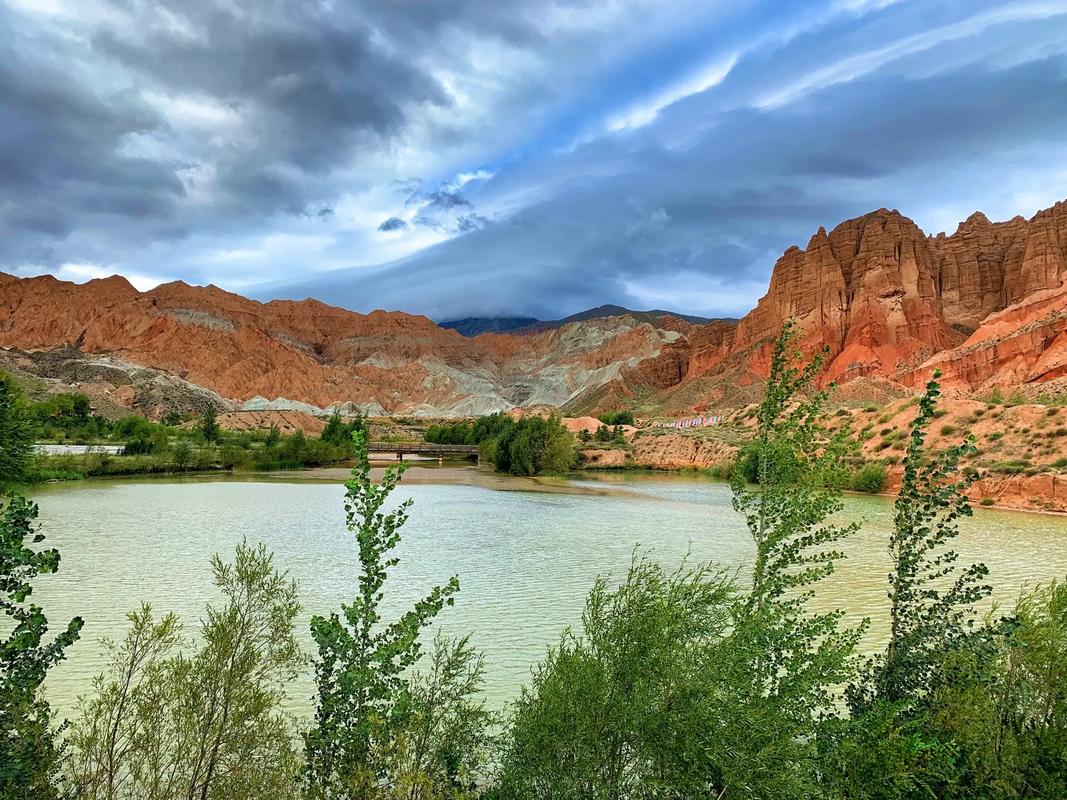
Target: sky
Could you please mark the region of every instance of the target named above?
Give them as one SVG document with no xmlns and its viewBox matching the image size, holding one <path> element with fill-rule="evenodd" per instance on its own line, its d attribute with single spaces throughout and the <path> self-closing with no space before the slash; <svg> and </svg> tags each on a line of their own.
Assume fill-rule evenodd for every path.
<svg viewBox="0 0 1067 800">
<path fill-rule="evenodd" d="M 929 232 L 950 231 L 976 209 L 996 220 L 1030 214 L 1067 197 L 1067 1 L 822 0 L 818 1 L 530 0 L 0 0 L 0 271 L 80 281 L 118 273 L 143 290 L 170 280 L 213 285 L 261 299 L 313 297 L 355 310 L 398 309 L 442 320 L 473 315 L 525 315 L 554 319 L 604 302 L 712 316 L 740 316 L 764 293 L 774 260 L 791 244 L 804 246 L 815 230 L 880 207 L 897 208 Z"/>
</svg>

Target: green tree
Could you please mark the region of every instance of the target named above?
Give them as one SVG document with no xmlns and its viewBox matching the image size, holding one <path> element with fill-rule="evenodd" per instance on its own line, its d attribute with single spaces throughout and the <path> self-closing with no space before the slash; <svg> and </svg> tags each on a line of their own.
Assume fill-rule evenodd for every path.
<svg viewBox="0 0 1067 800">
<path fill-rule="evenodd" d="M 23 479 L 33 451 L 35 432 L 31 417 L 22 392 L 11 376 L 0 371 L 0 489 L 12 483 L 16 483 Z"/>
<path fill-rule="evenodd" d="M 980 563 L 959 570 L 957 553 L 949 546 L 958 533 L 958 521 L 972 512 L 965 494 L 975 476 L 959 469 L 960 460 L 975 451 L 973 437 L 932 456 L 927 452 L 926 439 L 940 393 L 935 374 L 919 401 L 916 418 L 912 421 L 901 486 L 894 508 L 894 528 L 889 541 L 892 569 L 889 578 L 889 638 L 885 651 L 868 661 L 861 675 L 846 691 L 852 717 L 834 731 L 827 769 L 846 796 L 889 798 L 990 796 L 974 781 L 980 770 L 970 761 L 982 748 L 969 738 L 966 725 L 947 724 L 940 708 L 952 706 L 970 713 L 979 707 L 977 686 L 998 681 L 992 654 L 997 632 L 990 627 L 976 627 L 975 604 L 991 591 L 983 582 L 989 571 Z"/>
<path fill-rule="evenodd" d="M 574 438 L 558 419 L 532 416 L 525 418 L 510 426 L 505 427 L 494 440 L 486 455 L 490 456 L 497 471 L 526 476 L 563 473 L 573 468 L 576 458 Z"/>
<path fill-rule="evenodd" d="M 321 440 L 331 444 L 338 445 L 346 442 L 346 436 L 345 425 L 338 411 L 334 411 L 320 435 Z"/>
<path fill-rule="evenodd" d="M 635 423 L 634 416 L 631 411 L 616 411 L 612 412 L 607 412 L 596 417 L 607 426 L 614 426 L 626 425 L 633 426 Z"/>
<path fill-rule="evenodd" d="M 232 564 L 213 557 L 214 581 L 226 602 L 221 607 L 209 606 L 201 625 L 200 644 L 191 652 L 185 652 L 178 622 L 171 614 L 156 622 L 148 606 L 129 616 L 131 628 L 122 645 L 108 643 L 109 669 L 94 681 L 95 694 L 83 702 L 80 717 L 72 728 L 72 781 L 82 797 L 96 800 L 145 797 L 160 800 L 265 800 L 298 797 L 299 762 L 293 721 L 282 711 L 285 684 L 292 681 L 306 662 L 294 635 L 294 621 L 299 611 L 296 584 L 273 566 L 273 558 L 263 546 L 238 545 Z"/>
<path fill-rule="evenodd" d="M 189 468 L 193 457 L 193 450 L 191 445 L 188 440 L 183 438 L 178 440 L 173 446 L 171 454 L 174 468 L 180 471 L 184 471 Z"/>
<path fill-rule="evenodd" d="M 217 414 L 214 406 L 208 406 L 202 414 L 198 422 L 198 428 L 205 441 L 214 443 L 219 441 L 221 434 L 221 430 L 217 421 Z"/>
<path fill-rule="evenodd" d="M 264 445 L 268 450 L 274 447 L 279 443 L 281 436 L 279 429 L 276 425 L 272 424 L 269 429 L 264 441 Z"/>
<path fill-rule="evenodd" d="M 62 753 L 48 703 L 41 697 L 40 690 L 49 669 L 63 659 L 67 650 L 78 638 L 83 622 L 76 616 L 51 642 L 44 642 L 49 624 L 42 608 L 28 602 L 37 575 L 56 573 L 61 557 L 56 549 L 37 549 L 44 537 L 34 525 L 38 507 L 19 495 L 13 495 L 0 512 L 0 606 L 6 619 L 3 629 L 11 631 L 0 642 L 0 796 L 12 800 L 50 798 L 57 795 L 55 781 Z"/>
<path fill-rule="evenodd" d="M 890 633 L 886 651 L 870 664 L 870 681 L 854 698 L 861 703 L 865 695 L 892 702 L 918 698 L 928 690 L 944 654 L 967 639 L 976 621 L 975 603 L 990 593 L 990 587 L 983 583 L 989 572 L 984 564 L 973 564 L 961 571 L 957 569 L 958 554 L 948 546 L 958 534 L 958 520 L 973 513 L 965 493 L 975 479 L 974 473 L 960 472 L 960 460 L 976 451 L 973 436 L 928 459 L 925 442 L 940 393 L 936 378 L 928 383 L 912 422 L 900 490 L 894 505 L 894 527 L 889 546 L 894 570 L 889 575 Z"/>
<path fill-rule="evenodd" d="M 506 797 L 563 798 L 706 798 L 711 797 L 808 798 L 824 796 L 818 745 L 823 727 L 837 712 L 835 688 L 855 674 L 854 648 L 863 629 L 841 627 L 841 612 L 820 613 L 809 610 L 814 585 L 831 573 L 840 554 L 833 547 L 857 528 L 826 523 L 842 507 L 835 481 L 847 443 L 818 424 L 827 393 L 814 389 L 822 358 L 799 368 L 790 324 L 774 346 L 766 394 L 757 414 L 757 484 L 751 487 L 740 473 L 733 481 L 734 506 L 743 515 L 756 546 L 750 586 L 743 592 L 729 576 L 706 565 L 666 576 L 659 567 L 639 559 L 618 591 L 608 592 L 606 581 L 597 582 L 587 604 L 582 638 L 566 637 L 536 672 L 532 688 L 524 692 L 511 721 L 502 766 L 500 791 Z"/>
<path fill-rule="evenodd" d="M 987 763 L 991 763 L 1001 785 L 1011 785 L 1020 797 L 1067 797 L 1067 583 L 1060 581 L 1028 591 L 1020 599 L 1011 618 L 997 662 L 997 680 L 972 682 L 989 695 L 992 723 L 979 728 L 986 736 Z"/>
<path fill-rule="evenodd" d="M 843 508 L 838 487 L 848 446 L 844 434 L 829 434 L 821 422 L 828 392 L 814 386 L 825 359 L 825 350 L 804 364 L 794 346 L 795 328 L 787 322 L 772 349 L 770 373 L 764 397 L 756 413 L 757 426 L 753 442 L 755 486 L 747 480 L 744 470 L 736 470 L 731 480 L 734 508 L 743 516 L 755 546 L 750 589 L 739 612 L 733 639 L 735 648 L 749 660 L 741 675 L 741 696 L 749 718 L 773 723 L 754 726 L 752 735 L 739 744 L 732 764 L 733 780 L 758 790 L 759 796 L 808 797 L 819 796 L 819 757 L 816 744 L 822 721 L 835 715 L 834 688 L 854 674 L 854 648 L 867 623 L 855 628 L 841 627 L 842 611 L 812 612 L 809 608 L 815 585 L 830 575 L 842 554 L 835 546 L 858 530 L 859 524 L 837 525 L 825 521 Z"/>
<path fill-rule="evenodd" d="M 485 758 L 487 714 L 473 696 L 481 684 L 481 662 L 465 640 L 455 643 L 439 640 L 428 679 L 411 672 L 422 657 L 421 634 L 460 588 L 457 577 L 431 590 L 420 602 L 391 622 L 384 622 L 381 607 L 389 574 L 399 561 L 393 554 L 412 501 L 405 501 L 389 512 L 382 510 L 405 471 L 402 464 L 387 470 L 379 486 L 372 483 L 366 440 L 359 432 L 353 436 L 357 462 L 346 485 L 346 519 L 358 546 L 361 566 L 358 595 L 338 613 L 312 618 L 311 631 L 319 652 L 315 667 L 317 690 L 315 724 L 305 735 L 307 793 L 310 798 L 365 800 L 376 798 L 444 798 L 473 796 L 476 778 Z"/>
</svg>

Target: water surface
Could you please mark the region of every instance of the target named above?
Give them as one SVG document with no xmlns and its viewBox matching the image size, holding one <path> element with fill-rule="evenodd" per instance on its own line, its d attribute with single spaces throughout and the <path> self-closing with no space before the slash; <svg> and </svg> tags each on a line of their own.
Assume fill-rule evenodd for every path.
<svg viewBox="0 0 1067 800">
<path fill-rule="evenodd" d="M 515 696 L 534 665 L 567 626 L 579 623 L 584 596 L 597 574 L 623 575 L 637 547 L 672 568 L 689 552 L 692 559 L 716 561 L 744 571 L 753 551 L 745 528 L 731 507 L 728 485 L 695 477 L 604 474 L 570 481 L 533 481 L 490 476 L 473 468 L 414 469 L 396 495 L 415 499 L 389 590 L 388 607 L 397 612 L 452 575 L 459 575 L 462 587 L 455 607 L 442 612 L 441 625 L 448 634 L 470 633 L 487 658 L 489 699 L 496 706 Z M 99 637 L 122 637 L 126 612 L 148 599 L 158 611 L 175 611 L 194 628 L 206 603 L 217 599 L 208 564 L 212 553 L 230 554 L 241 539 L 265 543 L 299 584 L 305 611 L 299 623 L 301 636 L 311 651 L 306 622 L 311 613 L 327 613 L 354 595 L 358 570 L 356 549 L 344 526 L 343 487 L 334 480 L 341 473 L 325 472 L 333 481 L 313 481 L 294 476 L 272 479 L 218 479 L 85 481 L 44 488 L 36 494 L 48 542 L 62 550 L 61 573 L 40 579 L 36 592 L 55 628 L 75 613 L 85 617 L 82 639 L 48 681 L 49 698 L 66 714 L 103 663 Z M 1010 602 L 1022 586 L 1067 575 L 1067 518 L 977 509 L 957 547 L 965 559 L 987 562 L 998 600 Z M 852 618 L 872 617 L 868 647 L 874 647 L 885 634 L 886 542 L 893 506 L 884 498 L 848 497 L 846 519 L 864 518 L 864 530 L 847 546 L 849 558 L 819 592 L 820 606 L 848 609 Z M 308 678 L 293 689 L 292 708 L 305 712 L 312 687 Z"/>
</svg>

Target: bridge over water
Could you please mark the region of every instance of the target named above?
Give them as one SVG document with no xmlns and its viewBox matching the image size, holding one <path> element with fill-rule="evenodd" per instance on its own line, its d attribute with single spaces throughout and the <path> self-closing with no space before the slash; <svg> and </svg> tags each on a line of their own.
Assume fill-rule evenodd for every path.
<svg viewBox="0 0 1067 800">
<path fill-rule="evenodd" d="M 472 445 L 437 444 L 422 442 L 377 442 L 373 441 L 368 443 L 368 449 L 371 454 L 392 454 L 399 460 L 403 459 L 405 455 L 419 455 L 437 459 L 450 458 L 464 458 L 478 460 L 478 446 Z"/>
</svg>

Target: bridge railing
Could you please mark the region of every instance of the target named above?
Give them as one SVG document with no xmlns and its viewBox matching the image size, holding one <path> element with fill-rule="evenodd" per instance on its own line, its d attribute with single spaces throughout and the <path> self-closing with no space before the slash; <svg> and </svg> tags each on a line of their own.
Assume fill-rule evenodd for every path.
<svg viewBox="0 0 1067 800">
<path fill-rule="evenodd" d="M 374 452 L 383 452 L 415 454 L 422 453 L 453 453 L 478 454 L 478 446 L 471 445 L 438 444 L 419 442 L 368 442 L 368 450 Z"/>
</svg>

